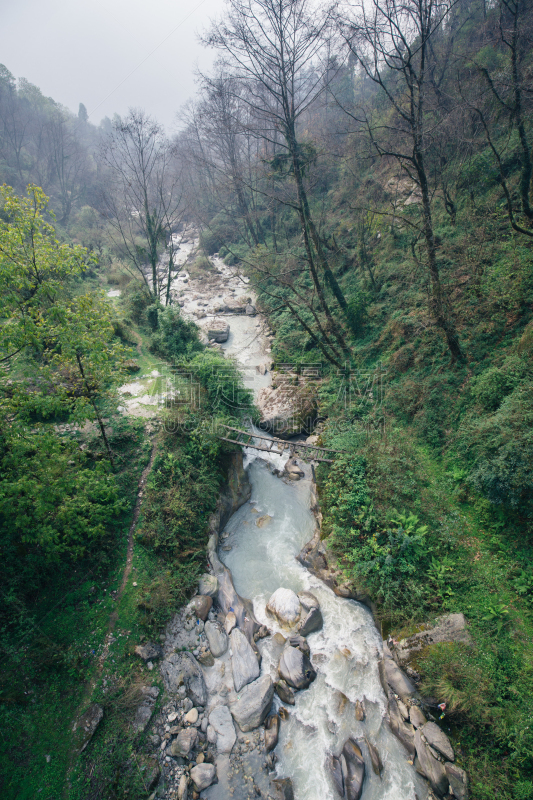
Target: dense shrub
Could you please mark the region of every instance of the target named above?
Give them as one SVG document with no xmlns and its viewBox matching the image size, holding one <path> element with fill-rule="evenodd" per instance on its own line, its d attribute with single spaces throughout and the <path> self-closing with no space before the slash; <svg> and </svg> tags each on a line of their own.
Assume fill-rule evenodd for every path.
<svg viewBox="0 0 533 800">
<path fill-rule="evenodd" d="M 194 324 L 185 320 L 177 309 L 171 306 L 163 307 L 159 305 L 152 305 L 147 310 L 150 314 L 151 326 L 153 331 L 149 346 L 150 352 L 169 360 L 185 357 L 201 350 L 202 346 L 199 340 L 197 328 Z"/>
<path fill-rule="evenodd" d="M 496 504 L 506 504 L 516 507 L 522 505 L 530 514 L 533 509 L 533 499 L 531 489 L 533 482 L 533 382 L 524 382 L 502 401 L 497 411 L 490 415 L 472 417 L 462 425 L 458 437 L 458 447 L 470 464 L 469 483 Z"/>
</svg>

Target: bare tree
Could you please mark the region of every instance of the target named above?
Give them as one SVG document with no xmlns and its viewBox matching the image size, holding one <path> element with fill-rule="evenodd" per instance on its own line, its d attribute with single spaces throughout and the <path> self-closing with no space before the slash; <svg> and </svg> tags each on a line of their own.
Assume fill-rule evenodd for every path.
<svg viewBox="0 0 533 800">
<path fill-rule="evenodd" d="M 223 54 L 236 82 L 246 84 L 247 92 L 242 94 L 258 121 L 262 123 L 261 135 L 279 149 L 270 166 L 295 182 L 295 196 L 292 201 L 284 200 L 298 215 L 307 266 L 321 312 L 325 315 L 327 328 L 347 358 L 349 353 L 341 327 L 334 318 L 325 291 L 324 282 L 330 287 L 348 321 L 350 317 L 348 305 L 331 269 L 310 207 L 305 181 L 306 173 L 315 157 L 314 148 L 299 140 L 298 121 L 323 92 L 328 65 L 320 63 L 324 44 L 331 32 L 332 9 L 314 10 L 309 0 L 228 0 L 228 11 L 223 21 L 213 24 L 203 41 Z"/>
<path fill-rule="evenodd" d="M 427 164 L 427 154 L 435 129 L 439 123 L 439 105 L 434 102 L 435 72 L 434 55 L 431 48 L 456 0 L 369 0 L 355 5 L 356 16 L 351 22 L 339 21 L 340 28 L 351 52 L 357 60 L 363 72 L 378 88 L 378 102 L 382 105 L 375 114 L 362 109 L 358 120 L 365 129 L 376 152 L 382 157 L 395 158 L 417 187 L 420 195 L 420 228 L 424 243 L 431 290 L 430 297 L 431 312 L 436 324 L 443 331 L 453 362 L 462 358 L 462 352 L 449 309 L 449 301 L 442 284 L 437 242 L 434 231 L 432 204 L 434 193 Z"/>
<path fill-rule="evenodd" d="M 518 233 L 533 237 L 533 208 L 531 199 L 533 171 L 533 140 L 530 120 L 532 111 L 530 79 L 528 62 L 532 43 L 531 25 L 533 21 L 530 5 L 523 0 L 498 0 L 498 36 L 491 41 L 502 51 L 505 60 L 498 59 L 496 69 L 480 61 L 474 65 L 482 80 L 484 91 L 476 84 L 475 79 L 463 88 L 469 106 L 480 121 L 488 145 L 497 164 L 501 185 L 505 196 L 507 212 L 511 227 Z M 513 201 L 513 187 L 504 162 L 513 157 L 519 164 L 518 192 L 519 202 Z M 521 214 L 525 219 L 526 227 L 518 221 Z M 514 131 L 517 135 L 515 145 L 511 135 Z M 472 87 L 477 95 L 472 99 Z"/>
<path fill-rule="evenodd" d="M 108 172 L 106 184 L 110 188 L 105 192 L 104 199 L 108 218 L 113 231 L 115 244 L 141 276 L 154 299 L 159 299 L 164 285 L 160 272 L 160 255 L 166 247 L 170 247 L 168 266 L 164 271 L 166 282 L 166 301 L 170 301 L 170 275 L 173 265 L 174 246 L 171 235 L 182 219 L 184 210 L 180 170 L 175 151 L 159 124 L 141 110 L 131 109 L 127 118 L 117 120 L 101 149 L 101 159 Z"/>
</svg>

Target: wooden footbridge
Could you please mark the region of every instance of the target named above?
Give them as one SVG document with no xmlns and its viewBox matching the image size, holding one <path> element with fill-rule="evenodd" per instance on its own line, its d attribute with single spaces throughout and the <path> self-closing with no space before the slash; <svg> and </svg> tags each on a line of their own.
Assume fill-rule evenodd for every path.
<svg viewBox="0 0 533 800">
<path fill-rule="evenodd" d="M 222 428 L 225 435 L 219 435 L 219 439 L 245 447 L 249 447 L 255 449 L 276 455 L 283 455 L 287 449 L 291 458 L 297 454 L 305 460 L 329 463 L 333 463 L 334 455 L 343 451 L 320 447 L 304 442 L 284 440 L 260 435 L 253 432 L 240 430 L 223 424 Z"/>
</svg>

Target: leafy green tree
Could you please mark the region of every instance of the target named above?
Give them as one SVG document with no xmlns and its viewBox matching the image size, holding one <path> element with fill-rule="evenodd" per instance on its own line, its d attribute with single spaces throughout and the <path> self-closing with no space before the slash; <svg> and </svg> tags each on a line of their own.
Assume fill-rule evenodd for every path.
<svg viewBox="0 0 533 800">
<path fill-rule="evenodd" d="M 97 420 L 111 465 L 113 460 L 100 408 L 101 404 L 121 376 L 120 363 L 124 350 L 114 339 L 110 306 L 102 295 L 89 293 L 70 298 L 67 289 L 69 279 L 79 276 L 90 259 L 85 248 L 61 243 L 56 239 L 54 227 L 43 219 L 48 200 L 40 188 L 30 185 L 27 198 L 18 198 L 10 187 L 3 186 L 0 195 L 0 290 L 4 299 L 0 329 L 0 366 L 13 372 L 17 358 L 31 358 L 32 392 L 24 382 L 12 381 L 5 385 L 0 409 L 6 414 L 27 418 L 29 412 L 38 410 L 42 416 L 67 412 L 77 423 L 93 417 Z"/>
</svg>

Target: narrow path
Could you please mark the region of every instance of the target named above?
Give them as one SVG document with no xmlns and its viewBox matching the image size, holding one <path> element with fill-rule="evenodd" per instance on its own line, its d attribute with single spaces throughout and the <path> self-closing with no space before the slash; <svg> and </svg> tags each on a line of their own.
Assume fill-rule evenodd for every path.
<svg viewBox="0 0 533 800">
<path fill-rule="evenodd" d="M 115 610 L 110 614 L 103 648 L 94 669 L 92 677 L 86 686 L 83 696 L 76 710 L 71 727 L 77 721 L 88 706 L 96 686 L 101 676 L 113 638 L 113 633 L 118 617 L 118 607 L 129 577 L 131 573 L 134 548 L 134 533 L 140 513 L 146 480 L 152 468 L 157 451 L 157 444 L 154 443 L 148 463 L 142 473 L 138 483 L 136 500 L 128 535 L 126 559 L 121 582 L 115 598 Z M 68 798 L 71 786 L 70 780 L 76 759 L 79 754 L 76 749 L 72 748 L 67 769 L 64 794 L 65 799 Z"/>
</svg>

